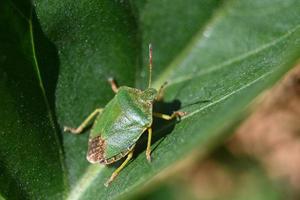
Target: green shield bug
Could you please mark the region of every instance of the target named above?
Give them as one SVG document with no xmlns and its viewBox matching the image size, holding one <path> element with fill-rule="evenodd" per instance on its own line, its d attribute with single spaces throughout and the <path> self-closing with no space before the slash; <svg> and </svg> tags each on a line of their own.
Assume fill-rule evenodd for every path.
<svg viewBox="0 0 300 200">
<path fill-rule="evenodd" d="M 164 85 L 158 90 L 151 88 L 152 64 L 152 48 L 150 43 L 149 48 L 149 78 L 148 87 L 145 91 L 125 86 L 118 87 L 112 78 L 109 79 L 112 90 L 116 93 L 113 99 L 103 108 L 98 108 L 88 116 L 78 128 L 64 127 L 64 131 L 68 131 L 74 134 L 78 134 L 82 132 L 94 118 L 96 118 L 92 127 L 90 134 L 88 146 L 87 159 L 90 163 L 98 163 L 107 165 L 115 162 L 126 156 L 127 156 L 126 160 L 115 170 L 109 179 L 105 184 L 106 187 L 113 181 L 129 161 L 132 157 L 135 145 L 137 141 L 146 130 L 148 133 L 148 139 L 146 153 L 146 158 L 150 163 L 152 129 L 151 128 L 153 116 L 167 120 L 170 120 L 185 115 L 185 112 L 177 111 L 170 115 L 152 112 L 154 102 L 159 100 L 162 96 Z"/>
</svg>

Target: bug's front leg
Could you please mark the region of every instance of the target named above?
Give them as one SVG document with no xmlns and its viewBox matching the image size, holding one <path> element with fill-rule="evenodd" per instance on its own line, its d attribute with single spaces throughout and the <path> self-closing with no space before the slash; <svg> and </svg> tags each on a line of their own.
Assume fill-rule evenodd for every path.
<svg viewBox="0 0 300 200">
<path fill-rule="evenodd" d="M 64 129 L 65 132 L 68 131 L 74 134 L 80 134 L 86 127 L 93 118 L 97 115 L 102 112 L 103 109 L 99 108 L 97 109 L 88 116 L 79 127 L 75 128 L 73 128 L 65 126 Z"/>
<path fill-rule="evenodd" d="M 132 149 L 129 153 L 126 159 L 113 173 L 110 178 L 110 179 L 104 184 L 107 188 L 111 182 L 117 177 L 120 172 L 127 164 L 130 160 L 132 158 L 134 149 Z"/>
<path fill-rule="evenodd" d="M 152 129 L 150 126 L 148 129 L 148 139 L 146 153 L 146 157 L 149 162 L 151 162 L 151 145 L 152 133 Z"/>
<path fill-rule="evenodd" d="M 155 113 L 154 111 L 153 116 L 156 117 L 161 118 L 167 120 L 171 120 L 178 117 L 181 117 L 187 114 L 186 112 L 180 111 L 176 111 L 175 113 L 174 111 L 172 115 L 170 115 L 159 113 Z"/>
</svg>

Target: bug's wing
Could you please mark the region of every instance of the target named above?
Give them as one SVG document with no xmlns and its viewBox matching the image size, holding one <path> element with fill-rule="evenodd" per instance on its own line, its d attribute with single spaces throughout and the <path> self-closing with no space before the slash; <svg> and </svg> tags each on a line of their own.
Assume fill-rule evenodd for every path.
<svg viewBox="0 0 300 200">
<path fill-rule="evenodd" d="M 101 136 L 96 136 L 98 137 L 90 138 L 89 141 L 87 157 L 87 160 L 91 163 L 97 163 L 101 162 L 104 158 L 105 144 L 105 140 L 102 139 Z"/>
<path fill-rule="evenodd" d="M 130 149 L 137 141 L 143 133 L 144 132 L 144 128 L 137 126 L 136 127 L 132 126 L 129 130 L 129 128 L 124 128 L 123 130 L 115 131 L 114 134 L 110 134 L 108 138 L 106 139 L 106 143 L 107 145 L 105 149 L 105 156 L 108 158 L 112 157 L 119 154 L 120 153 Z"/>
</svg>

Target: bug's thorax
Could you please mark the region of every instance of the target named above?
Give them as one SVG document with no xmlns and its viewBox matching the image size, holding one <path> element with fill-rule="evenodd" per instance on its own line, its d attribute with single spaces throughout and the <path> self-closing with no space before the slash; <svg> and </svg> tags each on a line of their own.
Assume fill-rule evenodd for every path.
<svg viewBox="0 0 300 200">
<path fill-rule="evenodd" d="M 153 88 L 147 88 L 147 89 L 143 91 L 138 89 L 125 86 L 121 86 L 117 94 L 117 96 L 123 96 L 123 94 L 127 94 L 134 98 L 136 100 L 141 103 L 144 103 L 150 105 L 150 104 L 152 105 L 157 95 L 157 90 Z"/>
</svg>

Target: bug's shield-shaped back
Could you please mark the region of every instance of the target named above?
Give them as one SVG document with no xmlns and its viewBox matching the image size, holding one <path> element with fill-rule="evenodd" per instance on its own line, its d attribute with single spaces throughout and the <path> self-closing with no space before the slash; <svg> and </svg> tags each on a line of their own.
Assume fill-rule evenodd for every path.
<svg viewBox="0 0 300 200">
<path fill-rule="evenodd" d="M 90 138 L 89 141 L 87 157 L 87 160 L 91 163 L 101 163 L 104 159 L 105 144 L 105 140 L 102 139 L 101 136 L 97 136 L 97 137 Z"/>
</svg>

